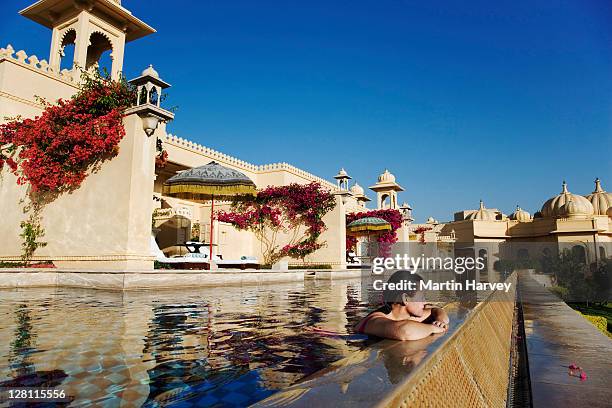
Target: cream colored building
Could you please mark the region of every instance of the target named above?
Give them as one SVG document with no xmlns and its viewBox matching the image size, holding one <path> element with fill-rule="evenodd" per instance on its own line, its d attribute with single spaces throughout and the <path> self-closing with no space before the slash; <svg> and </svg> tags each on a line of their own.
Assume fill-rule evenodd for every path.
<svg viewBox="0 0 612 408">
<path fill-rule="evenodd" d="M 168 133 L 164 121 L 173 118 L 172 114 L 147 98 L 147 102 L 128 110 L 124 119 L 126 137 L 120 142 L 120 155 L 103 165 L 100 171 L 89 176 L 77 191 L 62 196 L 46 206 L 42 215 L 47 246 L 36 251 L 35 260 L 52 260 L 59 267 L 82 269 L 151 270 L 153 266 L 150 243 L 152 225 L 157 234 L 157 242 L 168 256 L 186 252 L 179 246 L 196 234 L 201 241 L 210 242 L 210 204 L 198 204 L 161 195 L 163 183 L 177 172 L 214 161 L 244 173 L 260 188 L 297 183 L 317 182 L 335 194 L 337 206 L 323 218 L 328 229 L 320 237 L 327 245 L 306 259 L 305 264 L 326 264 L 338 269 L 346 267 L 346 213 L 366 210 L 367 197 L 362 187 L 356 184 L 349 188 L 348 178 L 341 172 L 336 184 L 286 163 L 253 164 Z M 122 71 L 125 43 L 153 33 L 154 29 L 136 17 L 117 0 L 101 0 L 78 2 L 67 0 L 41 0 L 21 11 L 22 15 L 51 29 L 50 53 L 47 59 L 28 54 L 22 50 L 16 51 L 9 45 L 0 49 L 0 122 L 6 117 L 33 117 L 40 114 L 43 108 L 36 96 L 52 101 L 62 98 L 67 99 L 79 90 L 80 69 L 97 70 L 100 57 L 104 52 L 110 53 L 112 77 L 117 79 Z M 0 261 L 17 261 L 21 255 L 20 222 L 25 219 L 20 202 L 26 195 L 25 187 L 17 186 L 15 177 L 5 167 L 0 182 L 0 211 L 5 219 L 0 225 Z M 230 260 L 246 256 L 261 258 L 261 245 L 250 232 L 236 231 L 231 225 L 215 222 L 214 234 L 215 252 Z M 385 171 L 372 188 L 378 193 L 377 206 L 381 208 L 397 208 L 397 192 L 402 190 L 391 173 Z M 134 82 L 142 92 L 159 92 L 168 86 L 150 66 Z M 156 168 L 155 159 L 158 138 L 168 153 L 169 162 L 162 168 Z M 75 48 L 72 65 L 64 50 L 71 45 Z M 229 209 L 229 203 L 224 202 L 214 208 Z M 73 68 L 60 69 L 67 65 Z"/>
<path fill-rule="evenodd" d="M 494 262 L 504 256 L 537 258 L 546 251 L 557 251 L 565 249 L 573 249 L 583 254 L 585 262 L 592 263 L 612 256 L 612 194 L 603 190 L 600 179 L 596 179 L 594 191 L 583 195 L 571 193 L 563 181 L 561 192 L 543 203 L 541 210 L 532 216 L 518 206 L 512 214 L 507 215 L 496 209 L 486 208 L 482 200 L 478 209 L 457 211 L 452 222 L 444 223 L 414 224 L 409 227 L 413 230 L 423 226 L 433 228 L 425 234 L 425 242 L 443 242 L 454 241 L 455 255 L 484 256 L 488 261 L 488 269 L 492 268 Z"/>
</svg>

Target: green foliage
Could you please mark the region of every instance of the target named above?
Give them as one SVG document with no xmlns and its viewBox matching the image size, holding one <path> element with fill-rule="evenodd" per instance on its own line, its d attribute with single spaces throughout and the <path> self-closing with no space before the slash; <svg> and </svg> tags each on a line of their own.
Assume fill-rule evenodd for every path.
<svg viewBox="0 0 612 408">
<path fill-rule="evenodd" d="M 549 290 L 557 296 L 566 301 L 569 290 L 567 288 L 560 286 L 554 286 L 549 288 Z"/>
<path fill-rule="evenodd" d="M 0 261 L 0 268 L 18 268 L 23 267 L 26 265 L 24 263 L 20 262 L 10 262 Z"/>
<path fill-rule="evenodd" d="M 199 223 L 193 223 L 191 229 L 191 240 L 194 241 L 198 241 L 200 240 L 201 230 L 201 224 Z"/>
<path fill-rule="evenodd" d="M 165 270 L 170 269 L 174 269 L 174 267 L 170 264 L 160 262 L 156 260 L 155 262 L 154 260 L 154 269 L 161 269 Z"/>
<path fill-rule="evenodd" d="M 502 259 L 495 261 L 493 267 L 495 271 L 508 274 L 514 271 L 515 267 L 515 263 L 513 261 L 505 259 Z"/>
<path fill-rule="evenodd" d="M 513 260 L 507 259 L 501 259 L 494 262 L 493 268 L 498 272 L 509 274 L 515 270 L 528 269 L 540 269 L 540 262 L 535 259 L 528 258 L 526 259 Z"/>
<path fill-rule="evenodd" d="M 554 277 L 553 281 L 555 285 L 565 288 L 567 291 L 563 296 L 564 301 L 579 301 L 598 302 L 607 301 L 610 291 L 610 277 L 612 262 L 610 259 L 602 261 L 598 264 L 589 265 L 585 264 L 584 259 L 578 254 L 570 250 L 565 250 L 557 256 L 549 256 L 542 259 L 542 268 L 544 272 L 552 274 Z"/>
<path fill-rule="evenodd" d="M 40 217 L 38 211 L 34 211 L 26 221 L 22 221 L 20 225 L 22 229 L 20 236 L 23 240 L 22 247 L 23 252 L 21 257 L 25 266 L 29 265 L 35 251 L 39 248 L 45 247 L 47 243 L 39 240 L 46 234 L 40 223 Z"/>
<path fill-rule="evenodd" d="M 312 265 L 290 265 L 289 268 L 291 270 L 300 270 L 304 269 L 313 270 L 323 270 L 332 269 L 332 266 L 329 264 L 314 264 Z"/>
</svg>

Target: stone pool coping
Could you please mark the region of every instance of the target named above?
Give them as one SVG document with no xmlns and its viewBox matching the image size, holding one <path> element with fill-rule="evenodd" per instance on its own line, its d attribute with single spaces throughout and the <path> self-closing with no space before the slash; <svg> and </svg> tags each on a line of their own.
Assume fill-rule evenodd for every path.
<svg viewBox="0 0 612 408">
<path fill-rule="evenodd" d="M 253 285 L 279 283 L 302 282 L 306 279 L 330 280 L 355 278 L 361 276 L 361 270 L 292 270 L 286 271 L 264 270 L 218 270 L 212 271 L 190 270 L 163 270 L 143 271 L 83 270 L 52 268 L 0 268 L 0 289 L 39 287 L 66 287 L 111 290 L 135 290 L 188 288 L 199 287 L 211 287 Z"/>
<path fill-rule="evenodd" d="M 533 275 L 519 274 L 520 299 L 522 303 L 527 349 L 532 401 L 532 407 L 570 406 L 609 407 L 612 394 L 610 387 L 610 379 L 612 375 L 612 340 L 602 333 L 592 324 L 534 279 Z M 573 376 L 569 375 L 568 367 L 572 362 L 583 368 L 587 375 L 587 379 L 581 382 L 578 371 Z"/>
</svg>

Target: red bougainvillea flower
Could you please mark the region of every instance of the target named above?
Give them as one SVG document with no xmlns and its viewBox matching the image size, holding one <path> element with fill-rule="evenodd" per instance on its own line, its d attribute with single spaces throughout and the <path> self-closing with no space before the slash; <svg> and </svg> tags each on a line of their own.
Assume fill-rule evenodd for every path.
<svg viewBox="0 0 612 408">
<path fill-rule="evenodd" d="M 117 155 L 119 142 L 125 135 L 125 130 L 122 122 L 124 110 L 131 105 L 135 94 L 125 82 L 118 82 L 98 77 L 86 77 L 80 91 L 69 100 L 59 100 L 56 105 L 47 105 L 41 114 L 33 119 L 19 119 L 0 125 L 0 170 L 5 162 L 18 179 L 18 184 L 30 184 L 32 193 L 41 192 L 60 193 L 78 188 L 87 175 L 88 171 L 95 168 L 104 161 Z"/>
</svg>

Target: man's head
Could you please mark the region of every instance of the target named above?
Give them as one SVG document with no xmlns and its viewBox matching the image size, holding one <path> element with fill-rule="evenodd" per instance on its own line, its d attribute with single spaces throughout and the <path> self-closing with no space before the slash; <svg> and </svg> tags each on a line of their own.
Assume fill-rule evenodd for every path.
<svg viewBox="0 0 612 408">
<path fill-rule="evenodd" d="M 390 307 L 394 304 L 398 304 L 405 307 L 408 312 L 412 315 L 418 317 L 422 316 L 425 304 L 423 293 L 419 288 L 420 282 L 424 279 L 419 275 L 406 270 L 400 270 L 391 275 L 387 281 L 387 289 L 384 290 L 383 295 L 384 302 Z M 389 289 L 389 284 L 393 284 L 393 289 Z"/>
</svg>

